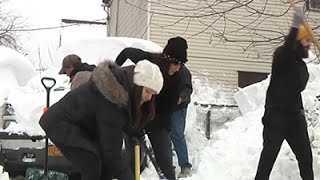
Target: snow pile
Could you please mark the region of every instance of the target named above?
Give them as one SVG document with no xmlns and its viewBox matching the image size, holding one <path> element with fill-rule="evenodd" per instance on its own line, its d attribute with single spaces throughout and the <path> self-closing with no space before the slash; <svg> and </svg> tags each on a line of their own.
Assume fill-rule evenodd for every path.
<svg viewBox="0 0 320 180">
<path fill-rule="evenodd" d="M 223 85 L 221 85 L 211 82 L 208 80 L 193 79 L 193 88 L 192 101 L 201 104 L 209 104 L 226 105 L 230 105 L 234 104 L 234 102 L 227 98 L 226 99 L 227 95 L 224 90 Z"/>
<path fill-rule="evenodd" d="M 7 172 L 3 172 L 3 166 L 0 165 L 0 180 L 9 180 L 9 174 Z"/>
<path fill-rule="evenodd" d="M 0 46 L 0 52 L 1 56 L 0 61 L 0 81 L 1 85 L 0 92 L 0 103 L 2 102 L 5 97 L 7 97 L 7 96 L 11 89 L 21 86 L 22 86 L 26 85 L 30 78 L 34 76 L 36 72 L 29 60 L 19 53 L 12 49 L 2 46 Z"/>
</svg>

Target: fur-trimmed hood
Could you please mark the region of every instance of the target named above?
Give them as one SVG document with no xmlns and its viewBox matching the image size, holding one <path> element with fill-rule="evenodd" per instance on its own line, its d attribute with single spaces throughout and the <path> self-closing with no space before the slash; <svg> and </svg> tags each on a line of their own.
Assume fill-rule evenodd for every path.
<svg viewBox="0 0 320 180">
<path fill-rule="evenodd" d="M 103 95 L 104 97 L 113 103 L 117 104 L 123 107 L 126 107 L 128 103 L 128 93 L 124 86 L 121 84 L 126 84 L 130 82 L 118 82 L 121 81 L 126 81 L 125 74 L 120 67 L 116 64 L 110 61 L 105 61 L 101 63 L 94 69 L 94 70 L 92 74 L 92 79 L 98 89 Z"/>
</svg>

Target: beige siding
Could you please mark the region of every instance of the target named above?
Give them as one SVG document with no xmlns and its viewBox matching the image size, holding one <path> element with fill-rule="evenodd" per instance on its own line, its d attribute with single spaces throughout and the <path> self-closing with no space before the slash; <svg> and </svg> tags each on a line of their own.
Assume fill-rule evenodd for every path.
<svg viewBox="0 0 320 180">
<path fill-rule="evenodd" d="M 319 41 L 320 37 L 320 27 L 319 29 L 320 21 L 320 11 L 308 11 L 308 13 L 306 13 L 307 22 L 308 22 L 310 27 L 312 28 L 313 27 L 318 27 L 316 32 L 315 30 L 314 32 L 316 36 L 317 34 L 317 38 Z M 313 52 L 317 51 L 316 50 L 316 47 L 314 47 Z M 320 53 L 320 50 L 317 50 L 318 54 Z M 310 20 L 311 18 L 312 20 L 312 21 Z"/>
<path fill-rule="evenodd" d="M 147 37 L 148 30 L 147 23 L 147 11 L 146 11 L 148 3 L 146 1 L 134 0 L 113 0 L 110 9 L 110 16 L 109 31 L 108 35 L 111 36 L 119 36 L 132 37 L 146 39 Z"/>
</svg>

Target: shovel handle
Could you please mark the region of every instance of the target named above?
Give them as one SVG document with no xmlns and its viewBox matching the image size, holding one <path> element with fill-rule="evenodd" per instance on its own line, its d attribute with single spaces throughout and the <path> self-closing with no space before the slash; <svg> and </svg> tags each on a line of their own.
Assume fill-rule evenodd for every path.
<svg viewBox="0 0 320 180">
<path fill-rule="evenodd" d="M 53 78 L 47 77 L 43 77 L 41 80 L 41 82 L 47 91 L 48 88 L 49 90 L 56 84 L 56 80 Z M 54 82 L 49 85 L 48 85 L 44 82 L 46 81 L 49 82 L 47 81 L 51 81 Z"/>
<path fill-rule="evenodd" d="M 314 44 L 317 48 L 320 53 L 320 43 L 317 39 L 314 33 L 310 27 L 304 17 L 303 20 L 302 24 L 306 29 L 311 36 L 312 40 Z M 297 8 L 295 4 L 294 0 L 288 0 L 288 1 L 291 5 L 291 7 L 295 10 L 297 10 Z"/>
<path fill-rule="evenodd" d="M 43 77 L 41 80 L 42 85 L 43 85 L 46 90 L 47 94 L 47 98 L 46 107 L 47 109 L 50 105 L 49 101 L 50 93 L 51 88 L 56 84 L 56 80 L 53 78 L 47 77 Z M 51 81 L 51 82 L 49 85 L 48 82 Z"/>
<path fill-rule="evenodd" d="M 41 80 L 42 85 L 43 85 L 46 90 L 47 94 L 46 101 L 46 108 L 45 106 L 44 111 L 45 113 L 48 109 L 50 105 L 50 91 L 52 87 L 56 84 L 56 80 L 53 78 L 47 77 L 43 77 Z M 48 142 L 48 138 L 46 136 L 45 141 L 45 151 L 44 168 L 44 179 L 46 180 L 48 179 L 47 174 L 48 176 L 48 146 L 49 146 Z M 50 85 L 48 82 L 50 82 L 51 81 Z"/>
<path fill-rule="evenodd" d="M 135 147 L 135 180 L 140 180 L 140 148 L 139 144 L 136 144 Z"/>
</svg>

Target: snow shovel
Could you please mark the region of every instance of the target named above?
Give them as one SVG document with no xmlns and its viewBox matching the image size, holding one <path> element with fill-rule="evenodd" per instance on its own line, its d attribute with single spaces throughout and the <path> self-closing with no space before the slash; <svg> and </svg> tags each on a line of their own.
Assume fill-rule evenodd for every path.
<svg viewBox="0 0 320 180">
<path fill-rule="evenodd" d="M 50 91 L 55 84 L 56 84 L 56 80 L 53 78 L 47 77 L 43 77 L 41 80 L 42 85 L 43 85 L 46 90 L 47 95 L 46 96 L 46 106 L 43 111 L 44 111 L 44 114 L 47 111 L 50 105 Z M 48 139 L 46 136 L 45 141 L 45 154 L 44 171 L 44 175 L 45 179 L 47 178 L 48 168 Z M 51 83 L 48 82 L 51 81 Z"/>
<path fill-rule="evenodd" d="M 320 43 L 317 39 L 314 33 L 310 27 L 304 17 L 302 24 L 303 24 L 303 25 L 311 36 L 312 39 L 314 44 L 317 48 L 320 53 Z M 288 0 L 288 1 L 291 5 L 294 10 L 297 10 L 297 8 L 295 4 L 294 0 Z"/>
<path fill-rule="evenodd" d="M 137 141 L 135 145 L 135 180 L 140 180 L 140 148 L 139 141 Z"/>
<path fill-rule="evenodd" d="M 156 161 L 153 150 L 151 146 L 148 147 L 146 144 L 148 142 L 144 141 L 139 144 L 143 147 L 142 148 L 146 149 L 146 153 L 154 167 L 160 179 L 165 179 L 165 177 Z"/>
</svg>

